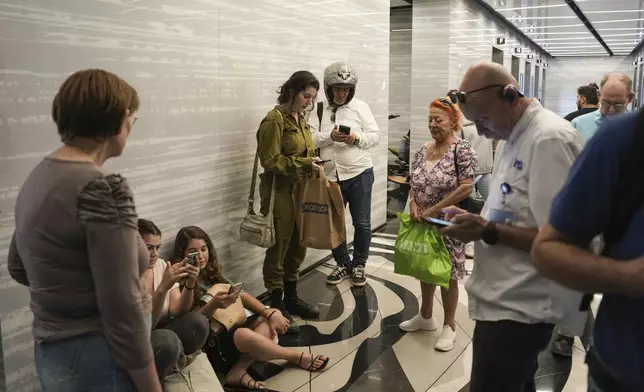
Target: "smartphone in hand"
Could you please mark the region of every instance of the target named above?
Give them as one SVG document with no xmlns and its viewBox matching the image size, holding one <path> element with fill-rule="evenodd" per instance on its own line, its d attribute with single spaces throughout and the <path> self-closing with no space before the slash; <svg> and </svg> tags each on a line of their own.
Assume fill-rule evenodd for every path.
<svg viewBox="0 0 644 392">
<path fill-rule="evenodd" d="M 236 283 L 231 285 L 229 290 L 228 295 L 234 295 L 240 293 L 242 289 L 244 283 L 242 282 L 238 283 Z"/>
<path fill-rule="evenodd" d="M 351 131 L 351 127 L 344 125 L 339 125 L 338 130 L 339 132 L 344 134 L 346 135 L 350 135 Z"/>
<path fill-rule="evenodd" d="M 440 228 L 448 227 L 453 225 L 453 223 L 451 222 L 439 219 L 431 218 L 426 218 L 425 221 L 430 224 L 436 226 Z"/>
<path fill-rule="evenodd" d="M 197 252 L 191 252 L 193 253 L 189 253 L 187 257 L 187 263 L 192 265 L 194 266 L 198 266 L 198 257 L 199 253 Z"/>
</svg>

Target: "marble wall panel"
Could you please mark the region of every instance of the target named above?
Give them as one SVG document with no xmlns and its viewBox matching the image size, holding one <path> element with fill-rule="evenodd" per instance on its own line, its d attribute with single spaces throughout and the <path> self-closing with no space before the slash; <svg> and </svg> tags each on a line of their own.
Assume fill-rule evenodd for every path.
<svg viewBox="0 0 644 392">
<path fill-rule="evenodd" d="M 179 226 L 198 224 L 212 235 L 226 273 L 234 280 L 244 280 L 252 293 L 263 292 L 261 277 L 262 250 L 239 242 L 237 230 L 245 211 L 255 146 L 254 135 L 260 120 L 275 102 L 277 88 L 297 69 L 308 69 L 321 78 L 324 66 L 343 59 L 354 64 L 361 78 L 356 96 L 368 102 L 383 133 L 383 145 L 373 150 L 376 173 L 373 202 L 373 226 L 385 223 L 389 54 L 389 0 L 354 0 L 347 2 L 294 2 L 286 0 L 191 0 L 161 3 L 151 0 L 83 0 L 31 1 L 9 0 L 0 4 L 0 221 L 0 310 L 7 388 L 13 392 L 39 390 L 35 376 L 27 291 L 11 280 L 6 269 L 6 255 L 13 228 L 13 205 L 22 181 L 41 158 L 60 144 L 50 114 L 51 101 L 61 82 L 73 71 L 91 67 L 105 68 L 128 80 L 140 93 L 143 103 L 124 155 L 108 164 L 106 169 L 123 173 L 131 182 L 140 215 L 156 222 L 164 233 L 164 249 L 166 253 Z M 327 255 L 327 251 L 310 251 L 305 267 Z"/>
</svg>

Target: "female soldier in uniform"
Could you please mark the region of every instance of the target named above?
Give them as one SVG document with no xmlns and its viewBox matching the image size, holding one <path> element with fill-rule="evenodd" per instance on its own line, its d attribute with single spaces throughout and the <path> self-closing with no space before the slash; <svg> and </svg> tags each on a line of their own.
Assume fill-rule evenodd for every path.
<svg viewBox="0 0 644 392">
<path fill-rule="evenodd" d="M 296 228 L 292 192 L 299 175 L 320 169 L 316 155 L 316 147 L 312 139 L 308 123 L 302 114 L 308 106 L 312 105 L 319 89 L 319 81 L 309 71 L 297 71 L 279 89 L 278 105 L 268 113 L 262 121 L 257 134 L 259 160 L 265 171 L 260 181 L 261 210 L 262 214 L 267 214 L 269 206 L 272 182 L 275 181 L 274 217 L 275 221 L 276 244 L 267 250 L 264 261 L 263 271 L 265 286 L 271 297 L 271 307 L 280 309 L 285 317 L 291 322 L 290 332 L 297 331 L 297 324 L 293 322 L 291 314 L 307 318 L 318 318 L 319 309 L 301 300 L 297 294 L 297 281 L 299 277 L 299 268 L 306 255 L 306 249 L 300 245 L 299 232 Z"/>
</svg>

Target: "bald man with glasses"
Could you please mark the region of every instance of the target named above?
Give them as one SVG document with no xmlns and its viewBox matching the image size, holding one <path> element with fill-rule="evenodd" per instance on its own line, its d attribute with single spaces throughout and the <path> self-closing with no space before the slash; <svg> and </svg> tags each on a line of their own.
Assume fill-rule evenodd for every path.
<svg viewBox="0 0 644 392">
<path fill-rule="evenodd" d="M 464 115 L 475 123 L 479 133 L 487 138 L 505 141 L 503 148 L 497 154 L 491 179 L 489 196 L 480 215 L 468 213 L 453 206 L 444 210 L 454 224 L 441 230 L 441 234 L 466 242 L 475 241 L 474 269 L 466 284 L 468 295 L 470 317 L 476 321 L 473 339 L 473 362 L 469 392 L 535 392 L 534 376 L 537 369 L 537 358 L 540 351 L 547 347 L 555 325 L 564 321 L 573 309 L 578 307 L 582 294 L 568 289 L 540 275 L 531 261 L 530 250 L 539 228 L 546 222 L 553 198 L 562 185 L 573 162 L 583 148 L 583 138 L 566 120 L 541 106 L 537 100 L 525 97 L 518 89 L 517 82 L 507 69 L 497 64 L 482 63 L 473 66 L 466 73 L 458 91 L 449 92 L 450 99 L 458 103 Z"/>
<path fill-rule="evenodd" d="M 584 137 L 587 142 L 595 133 L 606 117 L 622 114 L 627 111 L 634 98 L 633 83 L 630 77 L 622 73 L 609 73 L 604 76 L 600 84 L 600 92 L 599 109 L 590 113 L 582 115 L 572 120 L 572 124 Z"/>
</svg>

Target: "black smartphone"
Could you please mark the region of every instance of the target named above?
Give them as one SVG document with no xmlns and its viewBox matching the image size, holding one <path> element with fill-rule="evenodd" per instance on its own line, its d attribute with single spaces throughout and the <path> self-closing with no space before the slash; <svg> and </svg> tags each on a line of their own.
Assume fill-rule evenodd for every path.
<svg viewBox="0 0 644 392">
<path fill-rule="evenodd" d="M 328 159 L 330 160 L 323 160 L 315 162 L 315 163 L 320 164 L 324 164 L 329 162 L 332 160 Z"/>
<path fill-rule="evenodd" d="M 451 226 L 454 224 L 451 222 L 439 219 L 432 218 L 428 218 L 424 220 L 430 224 L 443 228 L 446 227 Z"/>
<path fill-rule="evenodd" d="M 351 127 L 344 125 L 339 125 L 338 130 L 339 132 L 344 134 L 346 135 L 350 135 Z"/>
</svg>

